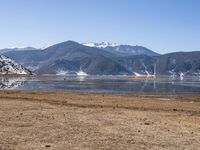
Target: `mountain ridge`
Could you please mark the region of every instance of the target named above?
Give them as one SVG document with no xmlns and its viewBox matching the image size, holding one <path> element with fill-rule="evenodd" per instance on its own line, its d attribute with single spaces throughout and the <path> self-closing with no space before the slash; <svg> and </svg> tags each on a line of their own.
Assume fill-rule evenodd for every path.
<svg viewBox="0 0 200 150">
<path fill-rule="evenodd" d="M 6 55 L 14 59 L 23 65 L 28 68 L 32 68 L 35 73 L 44 74 L 56 74 L 59 72 L 75 72 L 82 71 L 88 74 L 95 75 L 120 75 L 118 74 L 131 75 L 137 74 L 146 75 L 169 75 L 174 74 L 178 75 L 182 73 L 185 74 L 191 74 L 200 72 L 200 52 L 177 52 L 161 55 L 150 55 L 139 53 L 136 55 L 131 55 L 117 54 L 108 50 L 104 48 L 88 47 L 73 41 L 68 41 L 60 43 L 51 46 L 43 50 L 21 51 L 15 51 L 7 52 Z"/>
<path fill-rule="evenodd" d="M 0 54 L 1 54 L 12 51 L 25 51 L 36 50 L 40 50 L 37 48 L 33 48 L 35 47 L 26 46 L 28 47 L 20 47 L 8 48 L 0 49 Z"/>
<path fill-rule="evenodd" d="M 102 49 L 112 53 L 116 54 L 120 56 L 137 55 L 143 55 L 156 56 L 161 55 L 143 46 L 137 46 L 139 45 L 134 46 L 126 44 L 119 44 L 106 42 L 102 42 L 100 43 L 83 43 L 83 45 L 91 47 L 94 47 Z"/>
</svg>

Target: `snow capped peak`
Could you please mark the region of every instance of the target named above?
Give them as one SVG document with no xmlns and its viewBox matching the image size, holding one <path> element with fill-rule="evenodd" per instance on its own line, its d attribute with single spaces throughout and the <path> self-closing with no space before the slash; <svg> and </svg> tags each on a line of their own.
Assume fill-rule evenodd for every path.
<svg viewBox="0 0 200 150">
<path fill-rule="evenodd" d="M 120 44 L 106 42 L 96 43 L 90 42 L 92 43 L 83 43 L 83 45 L 90 47 L 104 48 L 109 47 L 114 47 L 119 45 Z"/>
</svg>

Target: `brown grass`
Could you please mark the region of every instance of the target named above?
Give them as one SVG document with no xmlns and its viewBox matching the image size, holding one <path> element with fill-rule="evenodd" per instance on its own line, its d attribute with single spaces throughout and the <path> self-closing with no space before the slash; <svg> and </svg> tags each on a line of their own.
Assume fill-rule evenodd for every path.
<svg viewBox="0 0 200 150">
<path fill-rule="evenodd" d="M 138 76 L 135 76 L 131 77 L 126 77 L 123 79 L 130 80 L 154 80 L 152 81 L 159 80 L 164 80 L 164 78 L 155 77 L 157 78 L 153 77 L 142 76 L 136 77 Z"/>
<path fill-rule="evenodd" d="M 0 149 L 59 149 L 134 149 L 192 149 L 197 150 L 200 146 L 200 96 L 188 95 L 171 96 L 165 95 L 144 95 L 140 94 L 118 95 L 90 94 L 79 93 L 49 92 L 22 92 L 0 91 Z M 159 98 L 173 98 L 173 101 L 163 101 Z"/>
</svg>

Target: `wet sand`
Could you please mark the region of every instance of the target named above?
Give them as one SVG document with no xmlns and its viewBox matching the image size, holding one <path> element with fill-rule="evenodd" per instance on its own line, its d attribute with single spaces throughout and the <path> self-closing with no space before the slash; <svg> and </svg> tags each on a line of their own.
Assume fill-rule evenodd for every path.
<svg viewBox="0 0 200 150">
<path fill-rule="evenodd" d="M 1 91 L 0 94 L 0 150 L 17 149 L 53 149 L 61 150 L 72 149 L 117 149 L 132 149 L 136 150 L 145 149 L 161 149 L 180 150 L 185 149 L 198 150 L 200 146 L 200 95 L 176 95 L 172 96 L 164 95 L 150 95 L 138 94 L 116 95 L 93 94 L 79 93 L 51 92 L 41 92 L 37 91 L 33 92 Z"/>
</svg>

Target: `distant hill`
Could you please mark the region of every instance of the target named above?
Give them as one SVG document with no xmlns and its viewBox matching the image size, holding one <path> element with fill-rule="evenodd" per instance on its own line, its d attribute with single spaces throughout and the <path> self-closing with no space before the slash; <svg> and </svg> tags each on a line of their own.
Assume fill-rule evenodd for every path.
<svg viewBox="0 0 200 150">
<path fill-rule="evenodd" d="M 156 63 L 157 57 L 155 57 L 144 55 L 132 55 L 134 56 L 130 56 L 120 57 L 118 58 L 118 62 L 124 67 L 131 72 L 133 73 L 131 74 L 140 75 L 138 74 L 143 75 L 153 75 L 154 73 L 154 66 Z"/>
<path fill-rule="evenodd" d="M 176 73 L 174 74 L 180 73 L 187 74 L 200 73 L 200 51 L 195 51 L 193 52 L 179 52 L 171 53 L 159 56 L 158 58 L 157 65 L 158 73 L 161 74 L 169 74 Z"/>
<path fill-rule="evenodd" d="M 105 48 L 107 44 L 104 43 L 104 48 L 100 48 L 100 45 L 92 46 L 86 46 L 73 41 L 67 41 L 49 47 L 43 50 L 16 51 L 12 51 L 5 53 L 5 54 L 36 73 L 44 74 L 75 73 L 82 71 L 88 74 L 95 75 L 121 75 L 119 74 L 128 75 L 155 75 L 153 74 L 162 75 L 168 75 L 175 74 L 179 75 L 180 73 L 185 74 L 192 74 L 200 72 L 200 52 L 179 52 L 161 55 L 151 53 L 151 51 L 147 50 L 144 55 L 138 48 L 137 56 L 135 53 L 134 55 L 129 51 L 130 54 L 124 54 L 112 52 L 112 51 Z M 113 44 L 111 47 L 115 47 Z"/>
<path fill-rule="evenodd" d="M 0 49 L 0 52 L 1 54 L 12 51 L 26 51 L 35 50 L 39 50 L 39 49 L 31 47 L 24 47 L 22 48 L 10 48 Z"/>
</svg>

